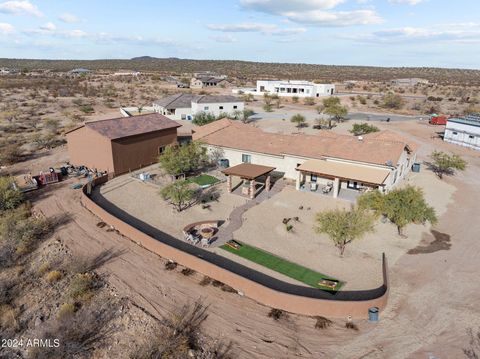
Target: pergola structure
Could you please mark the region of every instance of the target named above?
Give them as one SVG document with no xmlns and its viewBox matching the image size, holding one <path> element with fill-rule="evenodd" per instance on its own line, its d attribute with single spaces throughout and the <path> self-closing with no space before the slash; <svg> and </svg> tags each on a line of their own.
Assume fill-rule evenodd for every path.
<svg viewBox="0 0 480 359">
<path fill-rule="evenodd" d="M 259 165 L 248 163 L 243 163 L 238 165 L 228 168 L 222 171 L 227 177 L 227 188 L 230 194 L 232 191 L 232 176 L 239 177 L 243 182 L 248 181 L 249 185 L 243 187 L 243 193 L 251 199 L 255 198 L 255 189 L 256 181 L 258 178 L 266 175 L 265 188 L 266 192 L 270 191 L 271 185 L 271 172 L 277 169 L 274 167 Z"/>
</svg>

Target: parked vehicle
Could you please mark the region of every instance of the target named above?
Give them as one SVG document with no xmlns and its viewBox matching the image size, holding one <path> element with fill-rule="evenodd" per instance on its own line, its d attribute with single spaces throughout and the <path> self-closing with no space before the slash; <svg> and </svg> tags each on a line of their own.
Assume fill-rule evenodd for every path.
<svg viewBox="0 0 480 359">
<path fill-rule="evenodd" d="M 429 123 L 433 125 L 446 125 L 447 123 L 448 117 L 446 116 L 433 114 L 430 118 Z"/>
</svg>

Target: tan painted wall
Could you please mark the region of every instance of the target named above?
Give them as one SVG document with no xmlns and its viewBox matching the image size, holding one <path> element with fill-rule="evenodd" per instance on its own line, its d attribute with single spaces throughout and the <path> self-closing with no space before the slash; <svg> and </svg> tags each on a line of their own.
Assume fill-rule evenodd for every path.
<svg viewBox="0 0 480 359">
<path fill-rule="evenodd" d="M 176 143 L 177 137 L 177 130 L 175 127 L 174 129 L 170 129 L 121 139 L 112 141 L 113 159 L 115 173 L 116 175 L 140 168 L 157 162 L 158 153 L 159 147 Z"/>
<path fill-rule="evenodd" d="M 99 217 L 103 221 L 114 227 L 124 235 L 143 247 L 157 254 L 162 257 L 167 258 L 228 285 L 252 299 L 267 306 L 284 310 L 293 313 L 311 316 L 321 315 L 327 317 L 345 318 L 349 316 L 362 319 L 367 318 L 369 307 L 378 307 L 381 311 L 386 307 L 388 298 L 388 279 L 387 266 L 385 262 L 383 267 L 384 283 L 387 289 L 384 294 L 377 298 L 363 301 L 347 301 L 320 299 L 300 296 L 282 292 L 272 289 L 227 270 L 202 259 L 167 245 L 149 236 L 112 215 L 96 204 L 82 191 L 82 201 L 86 208 Z M 105 181 L 105 177 L 98 180 Z"/>
<path fill-rule="evenodd" d="M 100 171 L 113 172 L 114 168 L 112 153 L 112 149 L 110 140 L 102 136 L 96 132 L 86 127 L 83 127 L 67 134 L 68 151 L 71 164 L 78 166 L 79 165 L 83 165 L 93 169 L 95 168 Z"/>
</svg>

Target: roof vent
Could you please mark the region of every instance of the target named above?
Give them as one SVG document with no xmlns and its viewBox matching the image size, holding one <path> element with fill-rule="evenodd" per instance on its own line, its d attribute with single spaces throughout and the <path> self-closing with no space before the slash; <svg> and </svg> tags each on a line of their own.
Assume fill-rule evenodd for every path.
<svg viewBox="0 0 480 359">
<path fill-rule="evenodd" d="M 363 141 L 363 136 L 358 136 L 358 140 L 361 141 Z"/>
<path fill-rule="evenodd" d="M 386 163 L 387 166 L 393 166 L 393 162 L 391 160 L 387 160 Z"/>
</svg>

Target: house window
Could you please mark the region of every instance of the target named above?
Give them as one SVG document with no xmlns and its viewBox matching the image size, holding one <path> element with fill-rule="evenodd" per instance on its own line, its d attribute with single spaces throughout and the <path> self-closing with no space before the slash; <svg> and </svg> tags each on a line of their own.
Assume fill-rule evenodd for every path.
<svg viewBox="0 0 480 359">
<path fill-rule="evenodd" d="M 251 155 L 243 154 L 242 155 L 242 163 L 251 163 Z"/>
<path fill-rule="evenodd" d="M 472 135 L 469 135 L 470 140 L 471 139 L 472 139 L 476 138 Z"/>
<path fill-rule="evenodd" d="M 219 106 L 219 109 L 222 110 L 225 108 L 223 106 Z"/>
<path fill-rule="evenodd" d="M 454 135 L 458 135 L 458 133 L 454 131 L 453 134 Z"/>
<path fill-rule="evenodd" d="M 164 153 L 165 149 L 165 146 L 160 146 L 158 149 L 158 153 L 159 155 Z"/>
<path fill-rule="evenodd" d="M 318 177 L 316 176 L 318 175 L 311 174 L 311 182 L 317 182 Z"/>
<path fill-rule="evenodd" d="M 239 106 L 235 105 L 234 104 L 233 109 L 237 109 L 238 107 Z"/>
<path fill-rule="evenodd" d="M 295 93 L 299 92 L 298 91 L 297 88 L 293 88 L 292 92 Z"/>
<path fill-rule="evenodd" d="M 209 109 L 208 105 L 207 107 L 206 105 L 204 108 L 204 111 L 208 111 Z"/>
</svg>

